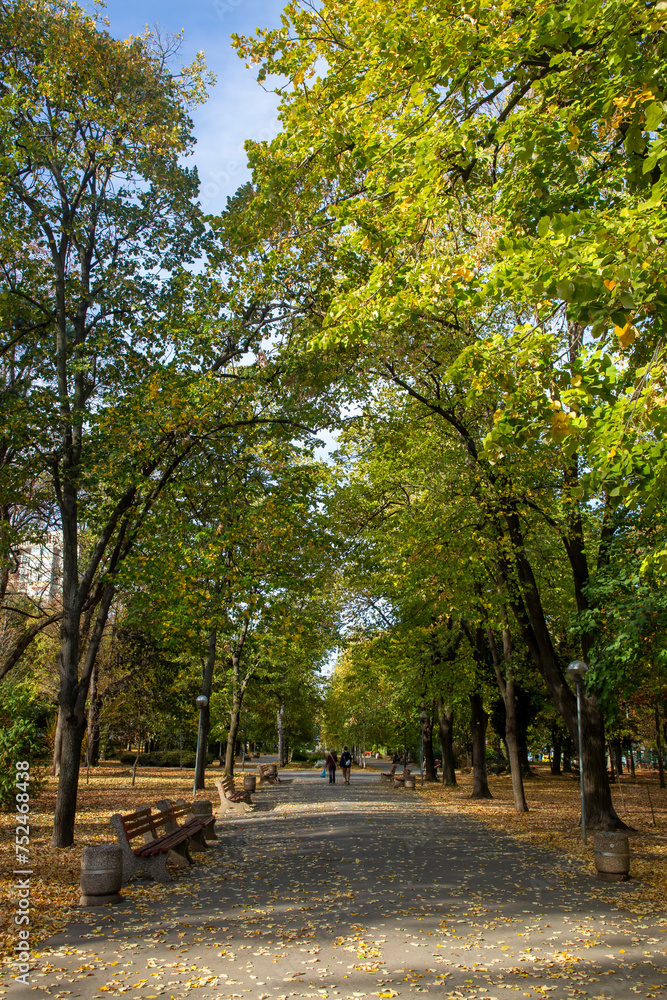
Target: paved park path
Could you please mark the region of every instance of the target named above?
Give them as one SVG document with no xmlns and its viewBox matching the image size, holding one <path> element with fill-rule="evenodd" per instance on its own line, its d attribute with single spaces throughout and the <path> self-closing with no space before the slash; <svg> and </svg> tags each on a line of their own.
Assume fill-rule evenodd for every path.
<svg viewBox="0 0 667 1000">
<path fill-rule="evenodd" d="M 87 912 L 41 952 L 30 988 L 9 989 L 16 1000 L 43 995 L 66 998 L 192 998 L 196 1000 L 337 997 L 353 1000 L 426 994 L 431 997 L 503 1000 L 516 997 L 597 998 L 667 997 L 667 917 L 638 904 L 636 884 L 603 885 L 565 859 L 522 845 L 460 815 L 430 812 L 417 795 L 383 786 L 377 773 L 354 773 L 350 787 L 303 774 L 287 785 L 260 791 L 255 813 L 217 825 L 221 841 L 167 886 L 143 885 L 121 905 Z"/>
</svg>

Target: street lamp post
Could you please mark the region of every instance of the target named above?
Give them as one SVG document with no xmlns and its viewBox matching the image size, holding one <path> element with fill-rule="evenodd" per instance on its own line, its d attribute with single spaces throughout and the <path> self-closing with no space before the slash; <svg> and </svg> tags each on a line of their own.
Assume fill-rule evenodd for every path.
<svg viewBox="0 0 667 1000">
<path fill-rule="evenodd" d="M 424 777 L 423 773 L 424 763 L 424 756 L 423 733 L 424 725 L 428 720 L 428 715 L 423 709 L 419 716 L 420 726 L 420 762 L 421 782 L 422 788 L 424 783 Z"/>
<path fill-rule="evenodd" d="M 197 785 L 197 779 L 201 750 L 202 720 L 202 710 L 208 706 L 208 698 L 204 695 L 199 695 L 196 699 L 195 704 L 199 711 L 199 718 L 198 733 L 193 790 L 193 797 L 196 797 Z"/>
<path fill-rule="evenodd" d="M 589 667 L 583 660 L 575 660 L 568 665 L 568 673 L 574 680 L 576 688 L 577 700 L 578 744 L 580 779 L 581 815 L 582 833 L 582 841 L 585 846 L 587 841 L 584 781 L 583 752 L 581 701 L 582 692 L 585 676 Z"/>
</svg>

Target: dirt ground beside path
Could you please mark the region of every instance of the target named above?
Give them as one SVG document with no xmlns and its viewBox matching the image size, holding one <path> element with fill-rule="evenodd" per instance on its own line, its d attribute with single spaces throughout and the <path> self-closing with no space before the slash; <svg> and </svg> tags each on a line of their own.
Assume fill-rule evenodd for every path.
<svg viewBox="0 0 667 1000">
<path fill-rule="evenodd" d="M 525 844 L 452 809 L 433 811 L 421 796 L 383 787 L 377 774 L 356 774 L 352 786 L 330 785 L 313 775 L 297 775 L 292 784 L 261 791 L 256 812 L 217 826 L 221 841 L 170 885 L 134 884 L 122 905 L 84 912 L 40 951 L 29 988 L 2 982 L 16 1000 L 42 995 L 57 998 L 195 998 L 203 1000 L 326 997 L 351 998 L 404 997 L 416 992 L 444 998 L 495 1000 L 512 997 L 592 998 L 667 997 L 667 920 L 661 907 L 645 897 L 638 882 L 608 885 L 596 882 L 574 858 Z"/>
</svg>

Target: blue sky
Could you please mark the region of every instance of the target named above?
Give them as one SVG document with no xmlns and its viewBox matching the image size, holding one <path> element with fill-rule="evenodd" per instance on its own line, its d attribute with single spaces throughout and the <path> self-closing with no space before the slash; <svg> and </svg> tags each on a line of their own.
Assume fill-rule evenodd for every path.
<svg viewBox="0 0 667 1000">
<path fill-rule="evenodd" d="M 207 104 L 195 110 L 194 119 L 197 144 L 194 160 L 199 170 L 202 208 L 208 212 L 219 212 L 224 208 L 227 198 L 249 177 L 243 143 L 246 138 L 257 139 L 272 138 L 279 128 L 276 116 L 277 99 L 257 84 L 252 70 L 247 70 L 244 63 L 230 46 L 230 33 L 251 34 L 258 27 L 276 27 L 285 0 L 189 0 L 179 3 L 169 0 L 108 0 L 105 12 L 110 22 L 110 32 L 118 37 L 126 37 L 158 22 L 163 30 L 174 33 L 182 29 L 186 33 L 179 61 L 187 64 L 200 48 L 205 52 L 208 66 L 216 74 L 217 82 Z"/>
</svg>

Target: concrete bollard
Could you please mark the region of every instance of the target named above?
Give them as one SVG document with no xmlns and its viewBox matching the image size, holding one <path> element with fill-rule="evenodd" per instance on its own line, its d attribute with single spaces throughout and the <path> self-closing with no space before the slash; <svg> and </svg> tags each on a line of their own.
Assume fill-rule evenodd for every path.
<svg viewBox="0 0 667 1000">
<path fill-rule="evenodd" d="M 209 800 L 193 800 L 191 808 L 193 814 L 198 817 L 205 817 L 210 816 L 210 821 L 203 831 L 204 836 L 207 841 L 218 839 L 214 829 L 215 823 L 215 818 L 213 814 L 213 803 Z"/>
<path fill-rule="evenodd" d="M 121 846 L 112 844 L 87 845 L 83 848 L 81 866 L 81 888 L 80 905 L 85 907 L 122 902 L 120 893 L 123 870 Z"/>
<path fill-rule="evenodd" d="M 621 832 L 611 832 L 607 833 L 595 833 L 594 838 L 594 855 L 598 879 L 606 881 L 625 881 L 629 876 L 629 863 L 630 859 L 628 835 Z"/>
</svg>

